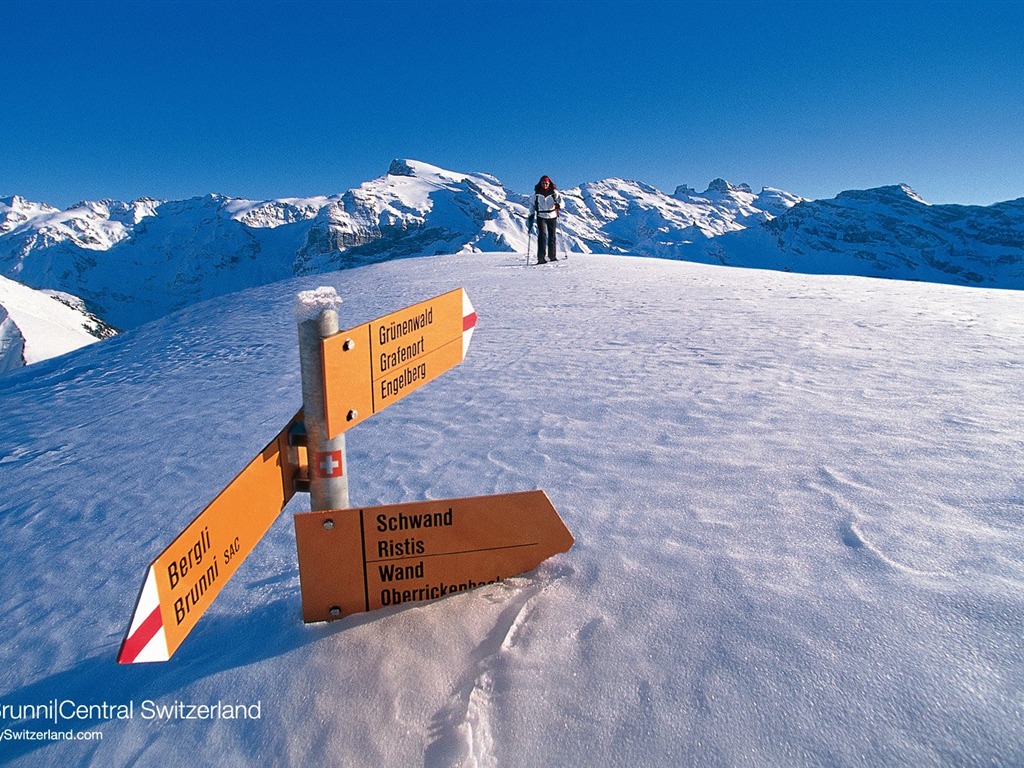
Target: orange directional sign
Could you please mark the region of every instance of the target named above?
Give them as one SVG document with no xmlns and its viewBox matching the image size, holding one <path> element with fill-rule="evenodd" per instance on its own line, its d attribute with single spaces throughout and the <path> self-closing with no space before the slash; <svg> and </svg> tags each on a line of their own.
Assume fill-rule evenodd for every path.
<svg viewBox="0 0 1024 768">
<path fill-rule="evenodd" d="M 283 509 L 294 493 L 295 480 L 304 462 L 301 455 L 294 463 L 289 457 L 288 435 L 294 424 L 302 418 L 299 413 L 150 565 L 129 629 L 118 656 L 119 663 L 167 661 Z"/>
<path fill-rule="evenodd" d="M 309 622 L 329 620 L 350 614 L 411 602 L 434 599 L 490 583 L 528 571 L 555 554 L 567 551 L 575 541 L 543 490 L 490 496 L 420 502 L 380 507 L 295 514 L 295 523 L 304 621 Z"/>
<path fill-rule="evenodd" d="M 461 362 L 465 356 L 476 321 L 476 313 L 464 290 L 460 288 L 327 338 L 323 342 L 325 404 L 328 438 L 333 438 L 407 395 Z"/>
</svg>

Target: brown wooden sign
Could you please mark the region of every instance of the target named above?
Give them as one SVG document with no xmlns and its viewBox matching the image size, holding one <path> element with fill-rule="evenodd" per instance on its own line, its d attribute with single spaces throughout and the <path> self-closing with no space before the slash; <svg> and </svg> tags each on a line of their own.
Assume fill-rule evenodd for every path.
<svg viewBox="0 0 1024 768">
<path fill-rule="evenodd" d="M 463 361 L 478 318 L 464 290 L 460 288 L 324 339 L 322 343 L 326 420 L 329 440 L 333 438 L 421 387 Z"/>
<path fill-rule="evenodd" d="M 530 570 L 555 554 L 567 551 L 575 541 L 543 490 L 490 496 L 419 502 L 388 506 L 295 514 L 295 522 L 304 622 L 327 621 L 354 613 L 425 600 L 431 600 L 495 582 Z"/>
<path fill-rule="evenodd" d="M 301 411 L 285 427 L 149 566 L 129 628 L 118 655 L 118 662 L 124 664 L 169 659 L 244 560 L 252 551 L 295 492 L 296 477 L 305 464 L 305 449 L 297 449 L 297 461 L 289 459 L 288 434 L 301 417 Z"/>
</svg>

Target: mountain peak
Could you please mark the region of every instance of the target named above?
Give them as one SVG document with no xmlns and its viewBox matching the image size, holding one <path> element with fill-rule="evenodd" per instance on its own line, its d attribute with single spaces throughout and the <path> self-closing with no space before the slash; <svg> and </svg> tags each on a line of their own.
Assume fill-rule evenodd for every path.
<svg viewBox="0 0 1024 768">
<path fill-rule="evenodd" d="M 468 174 L 452 171 L 420 161 L 409 159 L 395 159 L 391 163 L 386 177 L 399 178 L 411 178 L 423 180 L 429 185 L 447 186 L 453 184 L 461 184 L 478 175 Z"/>
<path fill-rule="evenodd" d="M 924 204 L 928 204 L 918 193 L 905 183 L 901 183 L 895 187 L 894 191 L 897 190 L 911 199 Z"/>
<path fill-rule="evenodd" d="M 387 172 L 387 175 L 394 176 L 415 176 L 416 172 L 413 163 L 404 159 L 393 159 Z"/>
<path fill-rule="evenodd" d="M 41 211 L 46 211 L 55 212 L 60 210 L 47 204 L 31 201 L 19 195 L 13 195 L 0 198 L 0 206 L 9 210 L 16 211 L 28 211 L 34 213 Z"/>
<path fill-rule="evenodd" d="M 424 162 L 408 159 L 393 159 L 386 175 L 392 176 L 415 177 L 421 178 L 430 177 L 440 177 L 453 178 L 461 175 Z"/>
<path fill-rule="evenodd" d="M 908 185 L 904 183 L 890 185 L 861 190 L 849 190 L 841 192 L 836 196 L 836 200 L 848 200 L 871 201 L 893 203 L 905 203 L 909 201 L 925 205 L 930 205 Z"/>
<path fill-rule="evenodd" d="M 736 186 L 721 178 L 715 178 L 709 185 L 705 193 L 714 192 L 725 194 L 738 192 L 753 193 L 748 184 L 740 184 Z"/>
</svg>

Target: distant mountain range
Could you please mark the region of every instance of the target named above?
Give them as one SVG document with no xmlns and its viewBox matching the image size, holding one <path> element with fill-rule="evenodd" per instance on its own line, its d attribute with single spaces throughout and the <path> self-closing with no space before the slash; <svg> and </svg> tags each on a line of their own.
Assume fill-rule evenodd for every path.
<svg viewBox="0 0 1024 768">
<path fill-rule="evenodd" d="M 483 173 L 458 173 L 413 160 L 394 160 L 386 174 L 337 196 L 252 201 L 213 194 L 182 201 L 141 200 L 84 202 L 63 210 L 14 196 L 0 199 L 0 274 L 35 289 L 49 289 L 81 297 L 87 310 L 113 327 L 130 328 L 196 302 L 222 294 L 299 275 L 347 268 L 390 259 L 470 251 L 525 251 L 528 241 L 526 218 L 529 196 L 507 190 L 497 178 Z M 717 178 L 703 193 L 682 185 L 669 195 L 640 182 L 608 178 L 563 191 L 566 205 L 559 225 L 565 247 L 573 252 L 624 254 L 800 272 L 860 275 L 1024 290 L 1024 198 L 989 206 L 929 205 L 905 185 L 842 193 L 832 200 L 810 200 L 770 187 L 758 192 Z"/>
</svg>

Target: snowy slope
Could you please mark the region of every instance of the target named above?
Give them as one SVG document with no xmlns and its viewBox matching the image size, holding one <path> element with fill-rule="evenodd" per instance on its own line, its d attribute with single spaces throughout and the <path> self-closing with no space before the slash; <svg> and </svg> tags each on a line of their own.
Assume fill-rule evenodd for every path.
<svg viewBox="0 0 1024 768">
<path fill-rule="evenodd" d="M 275 284 L 197 305 L 78 352 L 12 373 L 0 395 L 0 532 L 6 549 L 0 579 L 0 735 L 58 727 L 25 715 L 25 707 L 56 701 L 134 706 L 134 718 L 102 717 L 60 724 L 59 730 L 102 731 L 102 741 L 0 740 L 0 764 L 18 766 L 217 764 L 347 766 L 1024 765 L 1020 712 L 1024 702 L 1024 480 L 1024 321 L 1017 292 L 846 277 L 819 277 L 651 260 L 577 255 L 561 266 L 525 268 L 514 254 L 464 255 L 393 262 Z M 307 626 L 302 625 L 292 513 L 309 504 L 300 496 L 283 515 L 168 664 L 119 668 L 115 656 L 147 564 L 288 420 L 300 399 L 293 296 L 324 283 L 344 296 L 343 325 L 354 325 L 463 285 L 480 315 L 466 362 L 348 433 L 352 501 L 366 505 L 544 488 L 577 538 L 576 546 L 523 577 L 455 597 Z M 259 706 L 258 720 L 144 719 L 145 702 Z"/>
<path fill-rule="evenodd" d="M 113 335 L 114 331 L 85 310 L 77 298 L 66 294 L 52 295 L 32 289 L 0 276 L 0 373 L 57 356 Z"/>
</svg>

